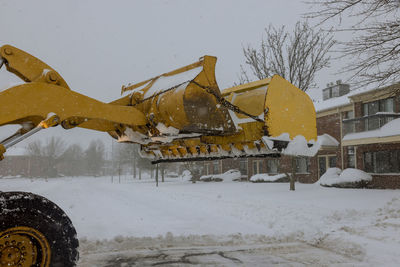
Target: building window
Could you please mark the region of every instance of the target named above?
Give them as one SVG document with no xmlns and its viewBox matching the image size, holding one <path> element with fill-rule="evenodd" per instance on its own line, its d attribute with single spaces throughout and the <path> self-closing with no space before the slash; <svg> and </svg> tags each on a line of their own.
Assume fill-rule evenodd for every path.
<svg viewBox="0 0 400 267">
<path fill-rule="evenodd" d="M 327 84 L 327 88 L 323 89 L 323 100 L 329 99 L 329 98 L 342 96 L 348 93 L 349 93 L 350 86 L 347 84 L 342 84 L 341 80 L 337 80 L 339 81 L 336 81 L 336 84 L 332 83 Z"/>
<path fill-rule="evenodd" d="M 239 170 L 242 175 L 247 175 L 248 173 L 248 160 L 246 159 L 241 159 L 239 163 Z"/>
<path fill-rule="evenodd" d="M 375 173 L 400 173 L 400 150 L 393 150 L 391 151 L 386 151 L 364 152 L 364 164 L 366 172 Z"/>
<path fill-rule="evenodd" d="M 279 164 L 279 160 L 274 158 L 275 159 L 268 159 L 267 162 L 267 172 L 271 174 L 277 174 L 278 172 Z"/>
<path fill-rule="evenodd" d="M 354 117 L 354 111 L 350 110 L 352 111 L 349 111 L 343 112 L 343 119 L 353 119 Z"/>
<path fill-rule="evenodd" d="M 331 95 L 331 91 L 330 88 L 327 88 L 323 90 L 323 100 L 324 100 L 328 99 L 332 97 Z"/>
<path fill-rule="evenodd" d="M 205 168 L 204 175 L 210 175 L 211 173 L 211 163 L 205 163 L 205 167 L 204 165 Z"/>
<path fill-rule="evenodd" d="M 383 99 L 363 104 L 363 110 L 364 116 L 369 116 L 374 115 L 381 112 L 386 112 L 393 113 L 394 111 L 394 99 L 393 97 L 391 98 Z M 381 117 L 377 116 L 379 117 L 372 117 L 365 119 L 365 125 L 364 123 L 365 130 L 372 130 L 377 129 L 381 127 L 388 122 L 394 118 L 392 117 Z"/>
<path fill-rule="evenodd" d="M 253 163 L 253 175 L 261 173 L 262 169 L 262 160 L 254 160 Z"/>
<path fill-rule="evenodd" d="M 320 178 L 324 173 L 325 173 L 328 168 L 331 168 L 336 167 L 337 161 L 337 156 L 335 155 L 321 155 L 323 156 L 318 156 L 318 166 L 319 171 L 318 173 Z"/>
<path fill-rule="evenodd" d="M 331 97 L 336 97 L 340 96 L 340 89 L 339 91 L 340 87 L 339 86 L 335 86 L 331 88 Z"/>
<path fill-rule="evenodd" d="M 310 161 L 309 158 L 305 157 L 297 157 L 296 160 L 296 173 L 302 173 L 304 174 L 309 173 L 309 165 Z"/>
<path fill-rule="evenodd" d="M 347 146 L 347 167 L 350 168 L 355 168 L 355 150 L 353 146 L 349 146 L 348 148 Z"/>
<path fill-rule="evenodd" d="M 218 161 L 214 161 L 213 164 L 213 174 L 219 174 L 220 172 L 220 162 Z"/>
<path fill-rule="evenodd" d="M 328 159 L 329 168 L 333 168 L 336 167 L 337 161 L 337 157 L 335 156 L 329 156 Z"/>
</svg>

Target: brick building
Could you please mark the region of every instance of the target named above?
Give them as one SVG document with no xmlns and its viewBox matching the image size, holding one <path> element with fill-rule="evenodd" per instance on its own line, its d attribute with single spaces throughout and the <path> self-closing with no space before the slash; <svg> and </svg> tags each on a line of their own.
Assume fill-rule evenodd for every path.
<svg viewBox="0 0 400 267">
<path fill-rule="evenodd" d="M 316 156 L 311 158 L 301 157 L 295 159 L 296 178 L 301 182 L 308 183 L 316 182 L 323 173 L 330 167 L 347 168 L 356 168 L 372 174 L 372 186 L 376 188 L 400 188 L 400 92 L 395 85 L 371 90 L 358 90 L 350 91 L 349 86 L 337 80 L 336 84 L 331 83 L 323 90 L 320 98 L 313 96 L 317 113 L 317 131 L 321 147 Z M 292 164 L 291 157 L 283 156 L 279 158 L 248 158 L 228 159 L 204 162 L 202 175 L 222 173 L 230 169 L 240 169 L 243 178 L 249 179 L 254 174 L 261 173 L 276 174 L 290 172 Z"/>
<path fill-rule="evenodd" d="M 0 161 L 0 177 L 5 177 L 9 176 L 13 177 L 17 176 L 26 177 L 34 177 L 39 175 L 42 171 L 42 165 L 43 159 L 40 157 L 33 157 L 29 156 L 27 151 L 24 148 L 15 147 L 8 149 L 6 156 L 4 160 Z"/>
</svg>

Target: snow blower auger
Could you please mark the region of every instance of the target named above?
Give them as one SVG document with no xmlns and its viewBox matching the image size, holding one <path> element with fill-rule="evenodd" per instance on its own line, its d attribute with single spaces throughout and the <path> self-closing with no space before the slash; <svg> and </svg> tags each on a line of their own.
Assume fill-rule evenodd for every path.
<svg viewBox="0 0 400 267">
<path fill-rule="evenodd" d="M 301 149 L 289 149 L 291 144 L 299 135 L 308 147 L 316 137 L 316 122 L 314 106 L 309 97 L 303 92 L 278 75 L 262 80 L 226 89 L 221 94 L 215 78 L 216 57 L 204 56 L 197 62 L 139 83 L 122 87 L 123 97 L 109 103 L 104 103 L 72 91 L 59 73 L 43 62 L 29 54 L 10 45 L 0 47 L 0 66 L 5 65 L 8 71 L 16 75 L 27 83 L 0 92 L 0 126 L 10 124 L 18 124 L 22 127 L 14 134 L 0 142 L 0 161 L 8 148 L 40 130 L 60 125 L 65 129 L 77 127 L 106 132 L 121 142 L 133 142 L 141 145 L 141 155 L 150 158 L 153 163 L 179 161 L 208 160 L 216 158 L 279 156 L 282 152 L 301 155 Z M 0 192 L 0 266 L 75 266 L 78 256 L 77 250 L 78 244 L 75 230 L 69 219 L 61 209 L 49 200 L 31 193 L 15 192 Z M 293 147 L 298 147 L 297 142 Z"/>
</svg>

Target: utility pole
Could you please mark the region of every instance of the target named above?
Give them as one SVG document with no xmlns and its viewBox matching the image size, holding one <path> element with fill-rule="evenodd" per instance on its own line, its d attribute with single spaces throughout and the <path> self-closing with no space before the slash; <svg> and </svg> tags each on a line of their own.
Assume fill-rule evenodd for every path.
<svg viewBox="0 0 400 267">
<path fill-rule="evenodd" d="M 161 167 L 161 172 L 162 182 L 164 182 L 165 170 L 165 166 L 163 163 Z"/>
<path fill-rule="evenodd" d="M 156 187 L 158 187 L 158 165 L 160 164 L 156 164 Z"/>
<path fill-rule="evenodd" d="M 133 151 L 132 149 L 133 155 L 133 162 L 132 166 L 133 170 L 133 179 L 136 179 L 136 156 L 134 152 Z"/>
<path fill-rule="evenodd" d="M 113 180 L 114 166 L 114 144 L 113 146 L 114 142 L 112 138 L 111 139 L 111 149 L 112 147 L 111 152 L 111 181 L 113 184 Z"/>
</svg>

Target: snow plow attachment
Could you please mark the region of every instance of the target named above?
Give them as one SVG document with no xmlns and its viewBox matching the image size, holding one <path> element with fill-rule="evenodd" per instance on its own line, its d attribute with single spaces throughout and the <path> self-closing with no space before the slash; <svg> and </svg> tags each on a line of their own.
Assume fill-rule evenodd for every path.
<svg viewBox="0 0 400 267">
<path fill-rule="evenodd" d="M 278 75 L 271 78 L 266 79 L 226 89 L 222 91 L 219 99 L 216 95 L 218 109 L 227 109 L 229 114 L 229 122 L 233 124 L 235 131 L 224 131 L 220 134 L 198 134 L 198 136 L 178 136 L 181 132 L 176 129 L 176 138 L 172 141 L 163 142 L 156 138 L 147 144 L 141 144 L 141 155 L 149 158 L 154 162 L 205 160 L 234 157 L 254 157 L 279 156 L 296 136 L 302 136 L 309 148 L 317 136 L 316 129 L 316 116 L 314 106 L 310 98 L 306 94 Z M 302 155 L 302 151 L 297 150 L 295 155 Z"/>
</svg>

